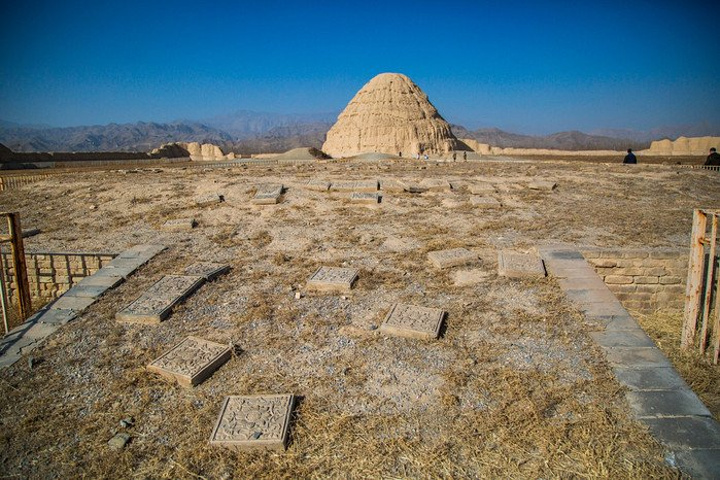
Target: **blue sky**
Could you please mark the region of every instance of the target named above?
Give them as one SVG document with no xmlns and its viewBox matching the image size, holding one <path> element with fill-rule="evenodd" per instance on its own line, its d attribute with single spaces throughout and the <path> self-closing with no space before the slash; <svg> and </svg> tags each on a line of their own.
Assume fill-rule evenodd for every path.
<svg viewBox="0 0 720 480">
<path fill-rule="evenodd" d="M 244 110 L 290 113 L 339 112 L 362 86 L 379 72 L 404 72 L 419 85 L 446 119 L 469 127 L 492 126 L 524 133 L 548 133 L 571 129 L 630 128 L 643 130 L 665 125 L 705 122 L 720 125 L 720 6 L 708 2 L 678 1 L 538 2 L 502 1 L 433 2 L 427 1 L 302 2 L 260 1 L 52 1 L 27 0 L 3 3 L 0 10 L 0 120 L 63 126 L 204 118 Z"/>
</svg>

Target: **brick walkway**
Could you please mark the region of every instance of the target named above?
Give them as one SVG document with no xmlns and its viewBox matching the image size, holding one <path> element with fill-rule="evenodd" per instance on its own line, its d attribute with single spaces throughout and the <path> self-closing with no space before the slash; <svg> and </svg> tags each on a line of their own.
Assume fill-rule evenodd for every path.
<svg viewBox="0 0 720 480">
<path fill-rule="evenodd" d="M 548 272 L 556 277 L 567 297 L 578 305 L 592 329 L 597 330 L 590 333 L 595 342 L 604 350 L 620 384 L 627 387 L 626 397 L 636 419 L 646 425 L 654 436 L 669 449 L 668 460 L 676 463 L 680 469 L 696 478 L 720 478 L 720 425 L 712 417 L 710 412 L 674 369 L 669 361 L 622 306 L 602 280 L 577 250 L 564 247 L 548 247 L 539 249 Z"/>
</svg>

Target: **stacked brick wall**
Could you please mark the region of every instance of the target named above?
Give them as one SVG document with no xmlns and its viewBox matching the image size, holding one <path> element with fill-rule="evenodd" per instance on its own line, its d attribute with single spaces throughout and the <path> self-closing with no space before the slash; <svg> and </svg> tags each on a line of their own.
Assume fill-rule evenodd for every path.
<svg viewBox="0 0 720 480">
<path fill-rule="evenodd" d="M 682 309 L 684 305 L 685 286 L 687 274 L 689 251 L 680 249 L 613 249 L 611 250 L 588 250 L 582 252 L 587 261 L 592 265 L 621 303 L 628 309 L 650 312 L 659 309 Z"/>
<path fill-rule="evenodd" d="M 26 262 L 30 293 L 33 300 L 33 306 L 38 307 L 58 297 L 83 278 L 94 273 L 114 258 L 115 254 L 105 253 L 63 252 L 44 252 L 26 253 Z M 14 282 L 11 253 L 4 251 L 0 253 L 2 257 L 3 271 L 0 272 L 3 276 L 7 290 L 7 298 L 10 303 L 15 303 L 17 296 L 17 286 Z"/>
</svg>

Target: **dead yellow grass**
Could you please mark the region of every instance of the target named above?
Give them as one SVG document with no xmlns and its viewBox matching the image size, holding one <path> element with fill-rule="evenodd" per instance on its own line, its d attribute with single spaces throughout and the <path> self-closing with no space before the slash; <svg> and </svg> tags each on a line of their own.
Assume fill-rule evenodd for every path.
<svg viewBox="0 0 720 480">
<path fill-rule="evenodd" d="M 680 342 L 683 319 L 683 312 L 671 311 L 658 311 L 650 314 L 635 313 L 634 316 L 660 349 L 665 353 L 683 378 L 708 408 L 716 420 L 720 420 L 720 367 L 711 363 L 710 354 L 702 356 L 696 348 L 686 351 L 680 350 Z"/>
</svg>

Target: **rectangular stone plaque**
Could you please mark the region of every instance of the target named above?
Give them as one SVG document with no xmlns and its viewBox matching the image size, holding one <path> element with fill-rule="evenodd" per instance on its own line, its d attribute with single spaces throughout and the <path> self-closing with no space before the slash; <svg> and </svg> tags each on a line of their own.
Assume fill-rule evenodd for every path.
<svg viewBox="0 0 720 480">
<path fill-rule="evenodd" d="M 210 444 L 216 446 L 221 446 L 237 450 L 242 450 L 255 448 L 274 449 L 281 450 L 286 448 L 290 421 L 294 401 L 294 397 L 291 393 L 281 395 L 235 396 L 226 397 L 223 402 L 218 419 L 211 435 Z"/>
<path fill-rule="evenodd" d="M 552 181 L 547 181 L 537 180 L 529 183 L 528 186 L 531 189 L 536 190 L 551 191 L 556 188 L 557 184 Z"/>
<path fill-rule="evenodd" d="M 200 384 L 231 357 L 232 347 L 190 336 L 148 365 L 147 370 L 177 381 L 180 385 L 188 387 Z"/>
<path fill-rule="evenodd" d="M 439 309 L 402 304 L 397 304 L 392 307 L 381 326 L 379 330 L 390 334 L 409 338 L 428 339 L 436 339 L 439 335 L 442 323 L 445 316 L 445 312 Z"/>
<path fill-rule="evenodd" d="M 331 188 L 331 183 L 327 181 L 314 179 L 307 182 L 306 188 L 310 190 L 322 192 L 326 192 Z"/>
<path fill-rule="evenodd" d="M 166 221 L 162 226 L 163 230 L 176 232 L 181 231 L 190 231 L 196 226 L 196 222 L 194 218 L 181 218 L 179 219 L 174 219 Z"/>
<path fill-rule="evenodd" d="M 406 190 L 407 186 L 405 182 L 395 179 L 390 179 L 386 180 L 381 180 L 380 185 L 382 191 L 390 193 L 402 193 Z"/>
<path fill-rule="evenodd" d="M 204 277 L 206 281 L 211 281 L 230 270 L 230 266 L 226 264 L 215 263 L 211 262 L 198 262 L 186 267 L 184 271 L 185 275 L 198 276 Z"/>
<path fill-rule="evenodd" d="M 121 311 L 116 313 L 116 320 L 124 322 L 130 322 L 152 324 L 160 323 L 169 315 L 172 308 L 190 295 L 205 282 L 205 278 L 198 276 L 166 275 L 151 287 L 136 300 Z"/>
<path fill-rule="evenodd" d="M 447 192 L 451 190 L 451 184 L 446 180 L 442 179 L 430 178 L 425 178 L 420 183 L 420 187 L 429 191 L 442 192 Z"/>
<path fill-rule="evenodd" d="M 225 198 L 221 195 L 216 193 L 209 193 L 211 194 L 206 194 L 195 198 L 195 203 L 199 206 L 205 206 L 223 202 Z"/>
<path fill-rule="evenodd" d="M 256 193 L 252 200 L 253 204 L 265 205 L 278 203 L 284 188 L 282 184 L 266 184 L 262 185 L 258 185 L 256 189 Z"/>
<path fill-rule="evenodd" d="M 354 269 L 322 266 L 316 270 L 307 283 L 307 289 L 312 291 L 323 292 L 330 292 L 349 293 L 353 284 L 358 279 L 358 272 Z"/>
<path fill-rule="evenodd" d="M 380 201 L 380 196 L 378 193 L 360 192 L 355 192 L 350 195 L 350 200 L 352 203 L 369 204 L 378 204 Z"/>
<path fill-rule="evenodd" d="M 510 278 L 521 278 L 544 277 L 546 274 L 543 262 L 537 254 L 516 252 L 507 250 L 501 250 L 498 255 L 498 275 Z"/>
<path fill-rule="evenodd" d="M 470 203 L 474 206 L 480 208 L 500 208 L 501 204 L 498 200 L 492 197 L 484 196 L 474 196 L 470 198 Z"/>
<path fill-rule="evenodd" d="M 446 268 L 468 264 L 477 261 L 477 255 L 464 248 L 457 248 L 430 252 L 428 254 L 429 259 L 437 268 Z"/>
<path fill-rule="evenodd" d="M 354 181 L 341 181 L 333 182 L 331 186 L 331 191 L 346 192 L 376 192 L 378 189 L 378 184 L 377 180 L 358 180 Z"/>
<path fill-rule="evenodd" d="M 496 191 L 495 187 L 491 184 L 486 182 L 478 182 L 468 185 L 468 190 L 471 194 L 475 195 L 479 195 L 491 193 L 495 193 Z"/>
</svg>

